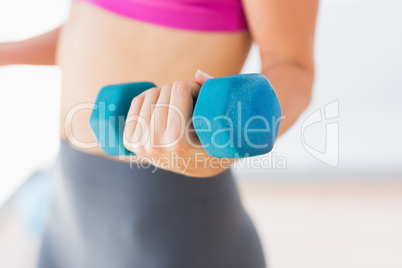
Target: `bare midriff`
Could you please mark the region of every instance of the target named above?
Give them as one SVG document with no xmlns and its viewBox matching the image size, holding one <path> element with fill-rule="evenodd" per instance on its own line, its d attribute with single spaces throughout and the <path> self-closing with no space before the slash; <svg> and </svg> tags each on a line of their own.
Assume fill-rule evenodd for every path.
<svg viewBox="0 0 402 268">
<path fill-rule="evenodd" d="M 95 140 L 88 123 L 91 112 L 91 108 L 100 89 L 106 85 L 129 82 L 142 81 L 150 81 L 159 86 L 172 83 L 178 80 L 188 80 L 193 81 L 195 72 L 199 69 L 213 76 L 225 76 L 239 73 L 250 49 L 251 39 L 249 31 L 241 31 L 233 33 L 217 32 L 206 32 L 182 30 L 164 27 L 138 21 L 119 16 L 87 3 L 74 2 L 71 7 L 71 11 L 68 21 L 63 28 L 59 42 L 58 53 L 58 63 L 62 70 L 62 84 L 60 130 L 61 138 L 75 144 L 78 149 L 91 154 L 104 155 L 100 148 L 93 145 Z"/>
</svg>

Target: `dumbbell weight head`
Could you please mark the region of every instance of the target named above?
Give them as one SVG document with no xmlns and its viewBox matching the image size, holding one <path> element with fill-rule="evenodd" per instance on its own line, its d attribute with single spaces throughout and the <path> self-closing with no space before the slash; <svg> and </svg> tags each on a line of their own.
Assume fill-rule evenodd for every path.
<svg viewBox="0 0 402 268">
<path fill-rule="evenodd" d="M 270 83 L 266 77 L 260 74 L 243 74 L 209 79 L 204 83 L 198 96 L 193 116 L 193 122 L 194 128 L 201 143 L 209 155 L 219 158 L 242 158 L 252 156 L 265 154 L 272 150 L 276 139 L 279 127 L 281 115 L 281 107 L 278 99 Z"/>
<path fill-rule="evenodd" d="M 122 155 L 128 155 L 133 154 L 125 148 L 123 142 L 123 134 L 126 118 L 133 98 L 150 88 L 156 87 L 156 85 L 150 82 L 136 82 L 132 83 L 128 83 L 105 86 L 99 92 L 89 121 L 90 127 L 99 144 L 99 146 L 105 154 L 113 156 Z"/>
</svg>

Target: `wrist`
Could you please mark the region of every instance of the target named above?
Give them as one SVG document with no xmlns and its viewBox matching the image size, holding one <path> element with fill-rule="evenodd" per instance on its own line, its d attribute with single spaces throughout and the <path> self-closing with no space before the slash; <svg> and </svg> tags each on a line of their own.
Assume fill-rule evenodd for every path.
<svg viewBox="0 0 402 268">
<path fill-rule="evenodd" d="M 5 52 L 4 45 L 5 45 L 4 43 L 0 43 L 0 66 L 8 65 L 7 64 L 7 53 Z"/>
<path fill-rule="evenodd" d="M 14 64 L 13 60 L 14 54 L 13 43 L 0 43 L 0 66 L 2 66 Z"/>
</svg>

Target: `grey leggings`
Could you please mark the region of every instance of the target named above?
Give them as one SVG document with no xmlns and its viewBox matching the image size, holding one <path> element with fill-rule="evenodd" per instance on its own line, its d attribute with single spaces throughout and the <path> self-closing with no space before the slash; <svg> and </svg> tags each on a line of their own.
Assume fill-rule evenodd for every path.
<svg viewBox="0 0 402 268">
<path fill-rule="evenodd" d="M 42 268 L 56 268 L 60 267 L 73 268 L 126 268 L 265 268 L 263 252 L 259 239 L 253 224 L 242 206 L 232 173 L 228 170 L 214 177 L 201 179 L 188 177 L 159 169 L 152 173 L 153 168 L 145 168 L 92 155 L 78 151 L 62 141 L 54 175 L 52 204 L 38 265 Z"/>
</svg>

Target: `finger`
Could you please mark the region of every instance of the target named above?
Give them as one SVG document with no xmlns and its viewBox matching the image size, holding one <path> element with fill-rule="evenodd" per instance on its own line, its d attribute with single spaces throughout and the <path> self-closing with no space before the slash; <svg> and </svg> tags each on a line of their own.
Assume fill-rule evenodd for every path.
<svg viewBox="0 0 402 268">
<path fill-rule="evenodd" d="M 167 128 L 173 129 L 177 131 L 185 128 L 186 124 L 192 117 L 194 100 L 198 95 L 200 89 L 200 85 L 196 82 L 184 81 L 178 81 L 173 84 L 171 91 L 170 109 L 168 115 Z"/>
<path fill-rule="evenodd" d="M 213 77 L 198 69 L 196 72 L 195 76 L 195 80 L 201 85 L 206 81 L 209 79 L 213 78 Z"/>
<path fill-rule="evenodd" d="M 161 88 L 159 96 L 151 118 L 151 126 L 156 130 L 154 131 L 162 134 L 165 130 L 168 118 L 169 107 L 171 95 L 171 91 L 172 85 L 166 85 Z"/>
<path fill-rule="evenodd" d="M 144 145 L 148 139 L 147 135 L 149 131 L 150 126 L 150 122 L 154 107 L 156 103 L 159 96 L 160 88 L 151 88 L 143 93 L 144 97 L 143 103 L 138 117 L 138 122 L 133 135 L 132 140 L 136 143 L 136 147 L 140 147 Z"/>
<path fill-rule="evenodd" d="M 160 94 L 160 88 L 155 87 L 157 88 L 148 89 L 145 93 L 145 97 L 141 108 L 140 115 L 146 122 L 150 123 L 153 112 L 154 109 Z"/>
<path fill-rule="evenodd" d="M 134 133 L 137 126 L 138 118 L 138 116 L 142 107 L 145 95 L 144 94 L 140 94 L 133 99 L 127 116 L 125 125 L 124 130 L 124 138 L 128 140 L 126 141 L 131 141 L 131 139 Z"/>
</svg>

